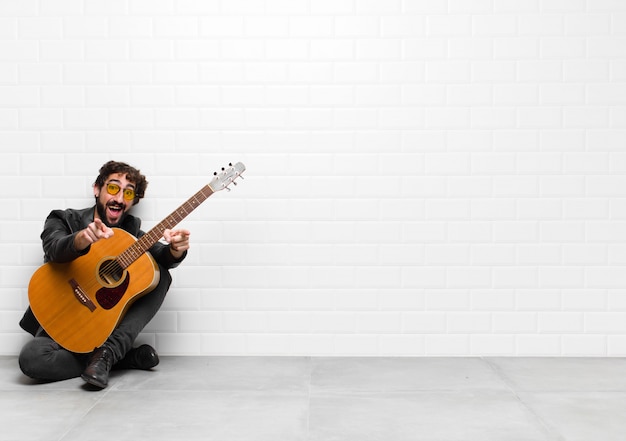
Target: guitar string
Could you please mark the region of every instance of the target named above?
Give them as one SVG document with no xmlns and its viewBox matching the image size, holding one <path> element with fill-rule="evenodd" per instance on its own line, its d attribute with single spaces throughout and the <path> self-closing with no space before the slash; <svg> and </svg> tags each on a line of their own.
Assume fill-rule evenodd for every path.
<svg viewBox="0 0 626 441">
<path fill-rule="evenodd" d="M 139 239 L 125 251 L 116 258 L 111 260 L 105 265 L 101 269 L 100 273 L 106 276 L 114 276 L 119 270 L 123 270 L 129 266 L 140 256 L 145 253 L 146 249 L 142 251 L 140 244 L 145 237 L 156 241 L 158 238 L 150 237 L 155 235 L 154 228 Z M 190 213 L 209 197 L 213 193 L 212 191 L 206 196 L 204 192 L 207 186 L 198 192 L 165 219 L 156 226 L 169 226 L 174 224 L 166 221 L 172 219 L 177 223 L 181 221 Z M 140 251 L 136 256 L 135 253 L 137 247 Z M 185 208 L 189 205 L 191 210 Z M 196 199 L 201 195 L 201 200 Z M 195 207 L 192 202 L 196 203 Z"/>
</svg>

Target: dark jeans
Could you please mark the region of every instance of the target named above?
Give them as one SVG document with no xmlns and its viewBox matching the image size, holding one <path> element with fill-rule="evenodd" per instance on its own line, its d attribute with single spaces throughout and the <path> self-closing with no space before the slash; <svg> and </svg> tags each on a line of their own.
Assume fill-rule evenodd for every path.
<svg viewBox="0 0 626 441">
<path fill-rule="evenodd" d="M 22 371 L 25 375 L 38 380 L 51 381 L 63 380 L 80 376 L 84 372 L 90 354 L 79 354 L 71 352 L 61 347 L 40 329 L 33 340 L 24 345 L 19 356 L 19 364 Z M 132 347 L 133 343 L 139 334 L 160 309 L 171 284 L 171 276 L 167 270 L 160 266 L 160 280 L 156 288 L 133 303 L 116 328 L 104 344 L 113 351 L 114 364 L 121 360 Z"/>
</svg>

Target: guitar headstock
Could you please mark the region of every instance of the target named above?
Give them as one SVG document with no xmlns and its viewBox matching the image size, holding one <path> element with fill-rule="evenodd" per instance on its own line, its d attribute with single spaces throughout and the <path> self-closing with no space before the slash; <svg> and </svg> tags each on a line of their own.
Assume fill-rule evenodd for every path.
<svg viewBox="0 0 626 441">
<path fill-rule="evenodd" d="M 229 185 L 232 184 L 237 185 L 235 180 L 240 177 L 245 170 L 245 166 L 242 162 L 238 162 L 235 164 L 230 163 L 228 168 L 222 168 L 220 172 L 215 172 L 212 181 L 208 184 L 211 189 L 215 192 L 225 189 L 230 191 Z"/>
</svg>

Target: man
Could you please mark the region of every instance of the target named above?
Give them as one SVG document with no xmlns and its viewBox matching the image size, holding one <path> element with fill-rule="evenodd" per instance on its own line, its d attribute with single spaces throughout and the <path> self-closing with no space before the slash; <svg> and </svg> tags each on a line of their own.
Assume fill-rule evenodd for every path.
<svg viewBox="0 0 626 441">
<path fill-rule="evenodd" d="M 166 243 L 158 242 L 149 249 L 159 268 L 160 276 L 158 284 L 152 291 L 135 301 L 103 345 L 89 354 L 73 353 L 63 348 L 47 335 L 29 308 L 20 322 L 21 327 L 31 333 L 35 338 L 25 344 L 19 356 L 19 364 L 23 373 L 32 378 L 45 381 L 57 381 L 81 376 L 84 381 L 98 388 L 106 388 L 110 371 L 113 367 L 122 368 L 151 369 L 158 364 L 159 360 L 156 350 L 147 344 L 133 350 L 132 345 L 138 335 L 158 311 L 171 284 L 169 270 L 175 267 L 185 258 L 189 245 L 190 231 L 183 229 L 165 231 L 163 236 Z M 102 166 L 93 187 L 96 206 L 80 210 L 69 209 L 52 211 L 46 220 L 41 236 L 45 261 L 62 263 L 71 261 L 89 252 L 91 245 L 98 241 L 110 239 L 114 233 L 112 227 L 122 228 L 137 238 L 145 234 L 140 228 L 141 220 L 128 213 L 143 197 L 148 183 L 139 170 L 123 162 L 110 161 Z"/>
</svg>

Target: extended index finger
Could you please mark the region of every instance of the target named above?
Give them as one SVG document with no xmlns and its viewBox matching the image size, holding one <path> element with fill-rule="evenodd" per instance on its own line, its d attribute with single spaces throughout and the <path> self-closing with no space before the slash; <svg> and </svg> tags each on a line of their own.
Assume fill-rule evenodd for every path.
<svg viewBox="0 0 626 441">
<path fill-rule="evenodd" d="M 96 218 L 94 220 L 94 224 L 97 230 L 104 231 L 102 232 L 106 231 L 106 226 L 100 219 Z"/>
<path fill-rule="evenodd" d="M 107 238 L 111 237 L 114 233 L 114 231 L 110 228 L 100 219 L 96 218 L 95 220 L 94 218 L 94 225 L 96 229 L 96 233 L 101 236 L 99 237 Z"/>
</svg>

